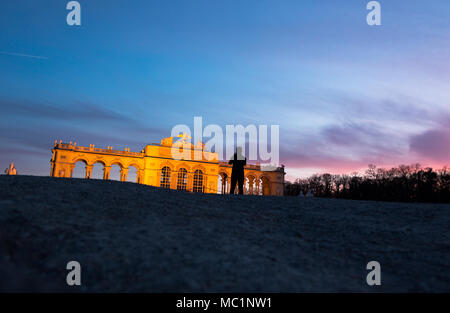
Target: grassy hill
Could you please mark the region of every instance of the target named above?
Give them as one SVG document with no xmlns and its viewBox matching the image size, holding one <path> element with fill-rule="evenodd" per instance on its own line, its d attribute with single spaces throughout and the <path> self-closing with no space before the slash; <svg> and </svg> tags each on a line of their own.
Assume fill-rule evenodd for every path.
<svg viewBox="0 0 450 313">
<path fill-rule="evenodd" d="M 125 291 L 148 292 L 313 292 L 345 291 L 366 292 L 450 291 L 450 205 L 388 203 L 307 198 L 192 194 L 134 184 L 109 181 L 23 176 L 11 177 L 0 175 L 0 291 L 95 291 L 110 292 Z M 82 269 L 82 287 L 67 287 L 66 282 L 66 264 L 71 260 L 79 261 Z M 373 259 L 381 263 L 382 286 L 371 287 L 366 284 L 366 264 Z"/>
</svg>

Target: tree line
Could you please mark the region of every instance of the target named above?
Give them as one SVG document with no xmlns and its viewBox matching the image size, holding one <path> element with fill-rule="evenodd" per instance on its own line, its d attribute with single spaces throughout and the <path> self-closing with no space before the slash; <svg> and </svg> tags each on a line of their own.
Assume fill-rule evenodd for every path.
<svg viewBox="0 0 450 313">
<path fill-rule="evenodd" d="M 419 164 L 409 165 L 401 165 L 397 167 L 389 169 L 379 168 L 371 164 L 362 176 L 355 173 L 348 175 L 317 174 L 305 179 L 298 179 L 293 183 L 287 182 L 285 188 L 285 195 L 292 196 L 306 195 L 310 192 L 314 197 L 320 197 L 361 200 L 390 201 L 409 202 L 421 202 L 450 203 L 450 170 L 446 167 L 436 171 L 431 168 L 424 168 Z"/>
</svg>

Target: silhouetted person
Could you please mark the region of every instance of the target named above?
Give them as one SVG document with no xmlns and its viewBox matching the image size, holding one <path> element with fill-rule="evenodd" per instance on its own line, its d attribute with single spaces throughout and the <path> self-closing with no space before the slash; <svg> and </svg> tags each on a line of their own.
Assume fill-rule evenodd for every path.
<svg viewBox="0 0 450 313">
<path fill-rule="evenodd" d="M 243 194 L 244 178 L 244 167 L 246 164 L 246 159 L 242 154 L 242 148 L 238 147 L 233 157 L 229 162 L 229 164 L 233 164 L 232 165 L 231 186 L 230 191 L 231 194 L 234 194 L 235 187 L 236 185 L 236 181 L 238 184 L 239 194 Z"/>
</svg>

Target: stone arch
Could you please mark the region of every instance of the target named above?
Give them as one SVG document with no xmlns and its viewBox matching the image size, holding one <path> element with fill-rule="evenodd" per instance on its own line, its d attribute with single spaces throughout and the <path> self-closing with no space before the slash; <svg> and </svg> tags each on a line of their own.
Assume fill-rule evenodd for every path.
<svg viewBox="0 0 450 313">
<path fill-rule="evenodd" d="M 86 178 L 88 164 L 89 164 L 86 158 L 74 158 L 71 165 L 70 172 L 70 177 L 79 178 Z M 82 170 L 78 165 L 77 167 L 77 163 L 81 163 L 84 164 L 84 168 Z"/>
<path fill-rule="evenodd" d="M 229 193 L 230 180 L 231 178 L 227 172 L 225 171 L 220 171 L 218 175 L 218 185 L 217 189 L 219 194 L 224 194 Z"/>
<path fill-rule="evenodd" d="M 204 192 L 204 186 L 206 185 L 206 181 L 205 179 L 206 177 L 205 172 L 200 169 L 195 169 L 193 175 L 193 192 Z"/>
<path fill-rule="evenodd" d="M 179 168 L 177 172 L 176 187 L 177 190 L 187 190 L 188 178 L 188 170 L 184 168 Z"/>
<path fill-rule="evenodd" d="M 164 168 L 168 168 L 170 169 L 169 174 L 170 172 L 168 183 L 173 182 L 173 178 L 172 180 L 170 176 L 173 175 L 174 171 L 174 166 L 172 162 L 165 160 L 159 164 L 159 168 L 157 168 L 157 185 L 155 186 L 162 186 L 162 180 L 166 178 L 163 177 L 163 170 Z M 166 188 L 170 188 L 170 186 Z"/>
<path fill-rule="evenodd" d="M 105 158 L 96 158 L 92 160 L 89 165 L 94 165 L 98 163 L 102 164 L 104 166 L 108 166 L 107 162 L 103 159 Z"/>
<path fill-rule="evenodd" d="M 256 181 L 256 176 L 252 174 L 248 174 L 245 178 L 244 187 L 245 191 L 245 195 L 246 194 L 252 195 L 257 194 L 256 189 L 257 179 Z"/>
<path fill-rule="evenodd" d="M 265 175 L 261 175 L 259 178 L 258 187 L 258 194 L 263 195 L 271 195 L 271 181 L 269 177 Z"/>
<path fill-rule="evenodd" d="M 86 164 L 86 165 L 90 165 L 89 164 L 88 158 L 84 157 L 77 157 L 79 156 L 76 157 L 72 159 L 72 163 L 74 164 L 78 162 L 82 162 Z"/>
<path fill-rule="evenodd" d="M 137 163 L 133 162 L 127 165 L 127 175 L 125 181 L 139 183 L 140 181 L 140 173 L 141 169 L 139 165 Z M 135 170 L 135 171 L 133 170 L 134 168 Z"/>
<path fill-rule="evenodd" d="M 195 173 L 196 170 L 200 170 L 204 173 L 202 174 L 206 174 L 206 172 L 207 172 L 205 167 L 204 166 L 200 164 L 197 164 L 191 167 L 193 168 L 191 169 L 192 173 Z"/>
<path fill-rule="evenodd" d="M 160 165 L 160 169 L 161 169 L 166 166 L 167 167 L 169 167 L 172 171 L 175 168 L 173 163 L 171 162 L 166 160 L 166 161 L 161 162 Z"/>
<path fill-rule="evenodd" d="M 189 181 L 188 185 L 190 186 L 190 190 L 194 192 L 204 192 L 205 186 L 207 186 L 207 171 L 205 167 L 200 164 L 196 164 L 191 167 L 191 171 L 189 172 L 188 173 L 188 181 Z M 195 173 L 198 171 L 202 172 L 201 173 L 201 186 L 198 186 L 195 179 Z"/>
<path fill-rule="evenodd" d="M 115 159 L 113 160 L 110 162 L 109 161 L 109 166 L 118 165 L 121 169 L 126 168 L 128 167 L 126 166 L 125 166 L 122 160 Z"/>
<path fill-rule="evenodd" d="M 161 168 L 160 183 L 160 187 L 165 188 L 170 188 L 171 178 L 172 171 L 170 167 L 168 166 L 164 166 Z"/>
<path fill-rule="evenodd" d="M 142 169 L 140 165 L 136 162 L 130 162 L 127 166 L 127 168 L 133 167 L 137 169 L 138 171 Z"/>
<path fill-rule="evenodd" d="M 105 161 L 103 160 L 94 160 L 88 167 L 89 174 L 87 178 L 92 179 L 107 179 L 107 176 L 105 176 L 108 172 L 108 168 Z M 101 174 L 100 170 L 101 171 L 103 172 Z"/>
<path fill-rule="evenodd" d="M 181 162 L 183 163 L 177 163 L 175 167 L 174 166 L 174 171 L 178 172 L 180 169 L 184 169 L 188 172 L 192 171 L 191 170 L 191 166 L 189 166 L 189 164 L 185 162 Z"/>
<path fill-rule="evenodd" d="M 109 167 L 109 173 L 107 179 L 117 181 L 122 181 L 123 179 L 124 167 L 118 162 L 113 162 Z"/>
</svg>

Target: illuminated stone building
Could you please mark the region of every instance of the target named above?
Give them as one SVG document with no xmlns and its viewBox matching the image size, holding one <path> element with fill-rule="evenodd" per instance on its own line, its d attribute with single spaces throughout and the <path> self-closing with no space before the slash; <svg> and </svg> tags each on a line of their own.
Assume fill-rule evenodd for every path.
<svg viewBox="0 0 450 313">
<path fill-rule="evenodd" d="M 85 179 L 91 179 L 93 166 L 98 163 L 103 166 L 103 179 L 110 179 L 111 166 L 116 165 L 120 166 L 120 181 L 127 181 L 128 170 L 134 167 L 136 171 L 136 182 L 140 184 L 193 192 L 214 193 L 229 193 L 230 189 L 231 167 L 227 162 L 219 162 L 217 153 L 204 151 L 204 144 L 199 143 L 195 146 L 182 140 L 173 143 L 173 137 L 163 138 L 160 144 L 149 144 L 140 152 L 132 152 L 127 149 L 123 151 L 115 150 L 110 147 L 106 149 L 97 148 L 93 145 L 83 147 L 71 142 L 65 143 L 55 141 L 54 147 L 52 151 L 51 168 L 51 176 L 71 178 L 75 167 L 79 161 L 85 164 Z M 262 195 L 283 195 L 284 189 L 284 167 L 267 170 L 259 165 L 247 165 L 244 170 L 245 178 L 245 194 Z M 184 152 L 191 157 L 173 159 L 174 151 L 180 152 L 180 144 L 184 144 Z"/>
</svg>

